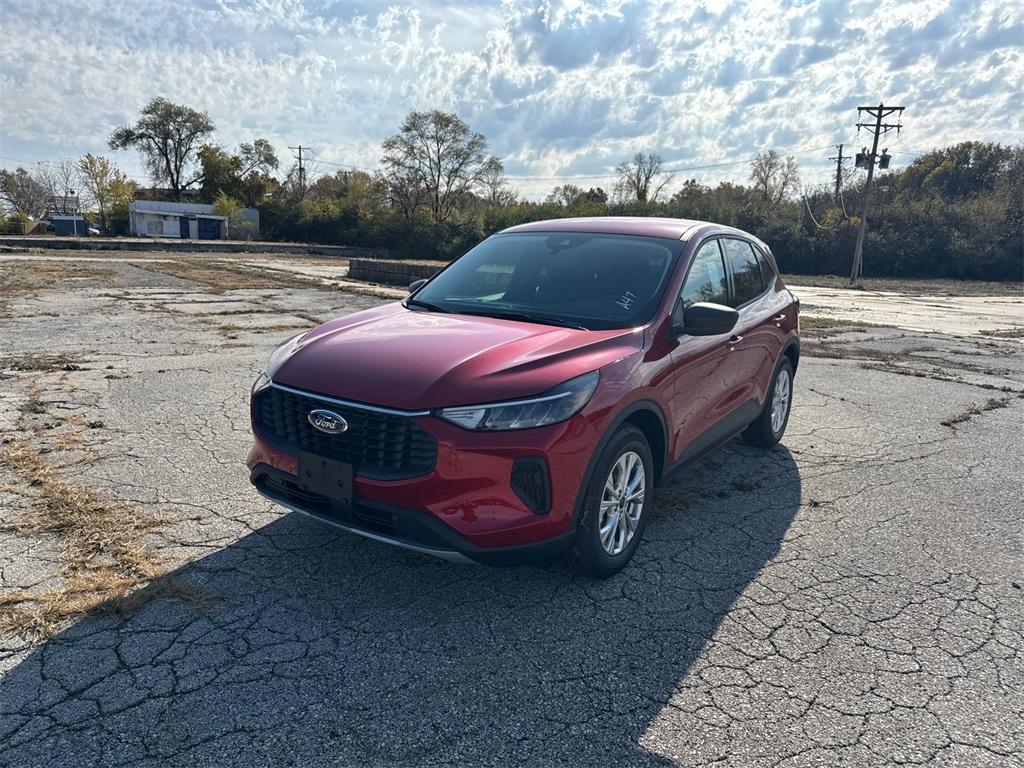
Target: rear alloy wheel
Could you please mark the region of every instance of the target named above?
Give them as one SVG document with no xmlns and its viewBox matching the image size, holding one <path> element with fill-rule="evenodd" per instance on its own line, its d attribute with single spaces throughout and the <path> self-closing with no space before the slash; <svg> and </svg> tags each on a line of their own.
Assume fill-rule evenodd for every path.
<svg viewBox="0 0 1024 768">
<path fill-rule="evenodd" d="M 793 370 L 792 365 L 788 358 L 784 358 L 776 370 L 761 413 L 758 417 L 743 433 L 744 440 L 753 445 L 766 448 L 776 445 L 785 432 L 792 404 Z"/>
<path fill-rule="evenodd" d="M 646 521 L 645 514 L 653 481 L 653 460 L 645 436 L 637 427 L 626 425 L 619 429 L 605 447 L 595 465 L 585 497 L 575 540 L 569 555 L 570 563 L 580 572 L 593 578 L 606 578 L 618 572 L 629 562 L 641 540 Z"/>
</svg>

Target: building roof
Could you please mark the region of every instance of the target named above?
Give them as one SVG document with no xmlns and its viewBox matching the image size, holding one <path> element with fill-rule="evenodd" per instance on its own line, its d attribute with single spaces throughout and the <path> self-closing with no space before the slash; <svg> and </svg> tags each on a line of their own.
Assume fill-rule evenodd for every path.
<svg viewBox="0 0 1024 768">
<path fill-rule="evenodd" d="M 212 213 L 180 211 L 171 211 L 164 209 L 157 210 L 149 208 L 137 207 L 131 207 L 130 212 L 136 214 L 145 214 L 163 216 L 186 216 L 198 218 L 227 221 L 228 217 L 217 215 Z"/>
<path fill-rule="evenodd" d="M 579 232 L 664 237 L 672 239 L 682 239 L 687 232 L 708 223 L 703 221 L 658 217 L 575 217 L 532 222 L 511 227 L 502 231 L 506 233 L 535 232 Z"/>
<path fill-rule="evenodd" d="M 129 211 L 133 213 L 142 213 L 172 215 L 199 215 L 208 217 L 213 214 L 213 205 L 209 204 L 191 203 L 138 199 L 129 203 Z M 241 208 L 241 212 L 253 212 L 257 209 L 249 208 Z"/>
</svg>

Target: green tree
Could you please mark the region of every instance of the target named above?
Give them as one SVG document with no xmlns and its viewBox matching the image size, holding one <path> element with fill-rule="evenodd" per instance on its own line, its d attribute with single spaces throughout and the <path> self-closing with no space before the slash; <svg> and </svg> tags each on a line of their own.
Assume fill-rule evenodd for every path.
<svg viewBox="0 0 1024 768">
<path fill-rule="evenodd" d="M 153 98 L 143 109 L 139 119 L 134 125 L 117 128 L 111 135 L 108 142 L 111 149 L 123 149 L 134 148 L 140 152 L 154 183 L 167 185 L 171 190 L 175 200 L 181 200 L 182 191 L 188 189 L 201 180 L 203 174 L 196 168 L 198 151 L 206 139 L 214 133 L 214 125 L 206 113 L 197 111 L 187 106 L 175 104 L 164 98 Z"/>
<path fill-rule="evenodd" d="M 48 192 L 47 187 L 32 174 L 19 166 L 15 171 L 0 170 L 0 199 L 11 212 L 37 218 L 45 214 Z"/>
<path fill-rule="evenodd" d="M 242 143 L 237 153 L 230 153 L 217 145 L 204 145 L 198 152 L 201 180 L 201 198 L 212 202 L 220 192 L 236 197 L 246 204 L 252 206 L 260 205 L 276 182 L 269 173 L 278 168 L 279 162 L 273 147 L 266 139 L 259 138 L 250 143 Z"/>
<path fill-rule="evenodd" d="M 238 199 L 226 194 L 220 191 L 212 203 L 212 213 L 217 216 L 222 216 L 227 219 L 228 227 L 228 236 L 237 238 L 238 230 L 242 222 L 241 216 L 241 212 L 244 207 Z"/>
<path fill-rule="evenodd" d="M 133 200 L 137 187 L 136 183 L 130 179 L 107 158 L 88 153 L 78 161 L 78 169 L 87 202 L 95 208 L 101 228 L 106 232 L 110 230 L 113 218 L 121 219 L 127 217 L 129 203 Z"/>
</svg>

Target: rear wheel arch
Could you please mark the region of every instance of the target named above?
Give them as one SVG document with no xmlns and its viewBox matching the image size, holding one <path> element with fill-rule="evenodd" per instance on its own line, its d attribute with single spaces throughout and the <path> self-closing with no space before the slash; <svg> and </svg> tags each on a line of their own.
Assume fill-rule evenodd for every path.
<svg viewBox="0 0 1024 768">
<path fill-rule="evenodd" d="M 795 338 L 790 338 L 784 347 L 780 359 L 777 363 L 781 361 L 782 356 L 788 357 L 792 366 L 794 375 L 796 373 L 800 356 L 800 347 L 799 340 Z"/>
</svg>

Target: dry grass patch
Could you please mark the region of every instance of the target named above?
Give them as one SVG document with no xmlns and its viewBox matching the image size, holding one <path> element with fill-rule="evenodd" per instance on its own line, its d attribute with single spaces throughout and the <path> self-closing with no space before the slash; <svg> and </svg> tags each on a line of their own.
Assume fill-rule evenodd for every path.
<svg viewBox="0 0 1024 768">
<path fill-rule="evenodd" d="M 789 274 L 782 276 L 787 285 L 871 291 L 889 291 L 915 295 L 986 296 L 1024 296 L 1024 283 L 1017 281 L 982 281 L 927 278 L 929 279 L 869 277 L 863 279 L 862 289 L 850 289 L 848 276 L 822 275 L 805 275 Z"/>
<path fill-rule="evenodd" d="M 318 280 L 284 272 L 276 272 L 270 275 L 255 268 L 223 261 L 184 258 L 175 261 L 149 262 L 133 262 L 132 266 L 204 284 L 212 293 L 221 293 L 228 290 L 241 289 L 276 289 L 284 287 L 314 288 L 325 288 L 324 284 Z"/>
<path fill-rule="evenodd" d="M 160 577 L 163 570 L 163 560 L 145 540 L 147 534 L 160 525 L 156 519 L 123 502 L 111 500 L 96 490 L 65 480 L 40 454 L 21 442 L 11 442 L 0 452 L 0 465 L 18 477 L 28 488 L 29 508 L 18 521 L 2 527 L 25 536 L 57 539 L 62 564 L 63 586 L 46 592 L 15 590 L 0 597 L 0 632 L 16 632 L 36 639 L 54 634 L 67 620 L 92 612 L 127 613 L 154 597 L 200 598 L 197 590 Z"/>
<path fill-rule="evenodd" d="M 4 311 L 4 300 L 26 296 L 44 290 L 68 287 L 67 282 L 75 279 L 75 286 L 108 287 L 119 280 L 119 275 L 115 270 L 88 262 L 45 259 L 36 260 L 0 261 L 0 311 Z"/>
<path fill-rule="evenodd" d="M 986 412 L 1007 407 L 1012 397 L 1004 398 L 990 398 L 983 405 L 977 406 L 972 406 L 960 413 L 941 421 L 942 426 L 954 428 L 959 424 L 966 422 L 979 415 Z"/>
<path fill-rule="evenodd" d="M 979 333 L 984 336 L 1003 339 L 1024 339 L 1024 327 L 1018 328 L 985 330 L 981 330 Z"/>
<path fill-rule="evenodd" d="M 80 366 L 71 355 L 63 354 L 25 354 L 5 358 L 0 364 L 3 369 L 20 372 L 46 372 L 79 370 Z"/>
<path fill-rule="evenodd" d="M 232 323 L 223 323 L 211 322 L 201 317 L 202 322 L 213 330 L 224 334 L 229 338 L 237 338 L 237 334 L 244 333 L 260 334 L 270 332 L 297 332 L 305 329 L 309 326 L 292 322 L 260 326 Z"/>
<path fill-rule="evenodd" d="M 877 363 L 863 362 L 860 367 L 866 370 L 871 370 L 894 374 L 934 380 L 944 382 L 970 386 L 986 390 L 1010 393 L 1020 397 L 1024 397 L 1024 390 L 1019 390 L 1007 385 L 997 385 L 984 382 L 970 381 L 966 380 L 960 376 L 945 374 L 932 370 L 927 370 L 888 363 Z"/>
<path fill-rule="evenodd" d="M 874 330 L 891 329 L 892 326 L 828 317 L 800 315 L 800 329 L 802 336 L 808 339 L 825 340 L 846 333 L 864 333 Z"/>
<path fill-rule="evenodd" d="M 832 330 L 864 331 L 879 327 L 892 327 L 890 326 L 878 326 L 862 322 L 830 317 L 813 316 L 801 315 L 800 320 L 801 331 Z"/>
</svg>

